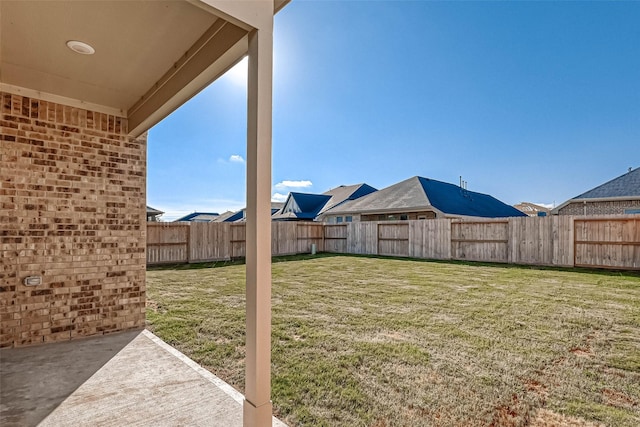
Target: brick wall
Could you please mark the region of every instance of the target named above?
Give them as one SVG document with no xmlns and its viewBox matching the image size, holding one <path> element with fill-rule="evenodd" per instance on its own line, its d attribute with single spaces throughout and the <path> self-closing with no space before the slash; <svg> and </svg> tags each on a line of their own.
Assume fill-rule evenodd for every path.
<svg viewBox="0 0 640 427">
<path fill-rule="evenodd" d="M 634 200 L 622 201 L 619 200 L 615 201 L 607 201 L 587 202 L 586 207 L 586 215 L 620 215 L 624 214 L 625 209 L 640 209 L 640 200 Z M 571 203 L 557 211 L 561 215 L 584 215 L 585 210 L 583 202 L 578 202 L 574 203 Z"/>
<path fill-rule="evenodd" d="M 0 92 L 0 253 L 0 346 L 17 346 L 112 332 L 144 326 L 145 282 L 145 259 L 146 137 L 135 139 L 128 137 L 126 119 L 105 114 Z M 22 282 L 26 276 L 42 276 L 42 286 L 26 287 Z"/>
</svg>

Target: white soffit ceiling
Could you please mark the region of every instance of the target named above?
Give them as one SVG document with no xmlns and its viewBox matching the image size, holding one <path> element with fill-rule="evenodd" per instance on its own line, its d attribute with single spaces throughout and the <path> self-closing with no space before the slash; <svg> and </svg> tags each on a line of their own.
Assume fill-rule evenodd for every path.
<svg viewBox="0 0 640 427">
<path fill-rule="evenodd" d="M 0 0 L 0 82 L 7 84 L 127 111 L 159 81 L 171 71 L 176 63 L 184 59 L 188 50 L 212 27 L 218 18 L 204 9 L 184 1 L 14 1 Z M 95 50 L 95 55 L 81 55 L 73 52 L 65 45 L 68 40 L 77 40 L 90 44 Z"/>
</svg>

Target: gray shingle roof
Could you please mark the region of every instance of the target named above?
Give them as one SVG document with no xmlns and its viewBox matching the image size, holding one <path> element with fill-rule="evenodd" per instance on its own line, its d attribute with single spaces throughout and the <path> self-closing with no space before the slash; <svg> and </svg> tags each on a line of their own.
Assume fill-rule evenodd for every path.
<svg viewBox="0 0 640 427">
<path fill-rule="evenodd" d="M 416 176 L 355 200 L 346 202 L 328 211 L 327 214 L 361 213 L 370 212 L 408 211 L 432 207 L 446 214 L 491 218 L 498 217 L 525 216 L 525 214 L 489 195 L 465 190 L 456 185 L 426 178 Z"/>
<path fill-rule="evenodd" d="M 573 199 L 605 198 L 620 197 L 640 197 L 640 168 L 635 168 L 637 169 L 628 172 L 616 178 L 577 196 Z"/>
<path fill-rule="evenodd" d="M 348 200 L 353 200 L 376 191 L 378 191 L 364 182 L 360 184 L 350 185 L 343 185 L 324 192 L 323 194 L 331 196 L 331 198 L 325 205 L 320 212 L 321 213 Z"/>
<path fill-rule="evenodd" d="M 413 177 L 406 180 L 364 196 L 355 200 L 348 201 L 332 209 L 328 213 L 345 213 L 364 211 L 370 211 L 394 209 L 403 209 L 419 207 L 426 207 L 430 205 L 426 195 L 419 182 L 418 177 Z"/>
<path fill-rule="evenodd" d="M 164 212 L 157 209 L 151 207 L 147 205 L 146 208 L 146 210 L 147 216 L 154 215 L 159 215 L 164 214 Z"/>
</svg>

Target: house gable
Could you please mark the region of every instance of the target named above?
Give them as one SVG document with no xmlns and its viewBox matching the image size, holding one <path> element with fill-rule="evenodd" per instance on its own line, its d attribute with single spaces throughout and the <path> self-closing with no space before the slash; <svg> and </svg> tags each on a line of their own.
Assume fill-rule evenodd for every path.
<svg viewBox="0 0 640 427">
<path fill-rule="evenodd" d="M 298 219 L 313 220 L 331 198 L 331 196 L 306 193 L 301 193 L 291 192 L 282 208 L 277 214 L 273 215 L 273 218 L 277 220 L 294 220 Z"/>
</svg>

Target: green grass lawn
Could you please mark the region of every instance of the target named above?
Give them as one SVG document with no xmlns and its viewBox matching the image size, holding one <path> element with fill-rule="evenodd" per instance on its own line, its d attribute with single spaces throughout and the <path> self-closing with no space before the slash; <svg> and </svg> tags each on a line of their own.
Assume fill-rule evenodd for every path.
<svg viewBox="0 0 640 427">
<path fill-rule="evenodd" d="M 318 256 L 283 259 L 273 264 L 272 396 L 275 414 L 292 426 L 519 426 L 583 425 L 640 426 L 640 274 L 598 271 L 543 269 L 512 266 L 452 263 L 346 256 Z M 150 330 L 238 389 L 244 390 L 244 265 L 230 265 L 214 268 L 153 269 L 147 272 L 147 322 Z"/>
</svg>

